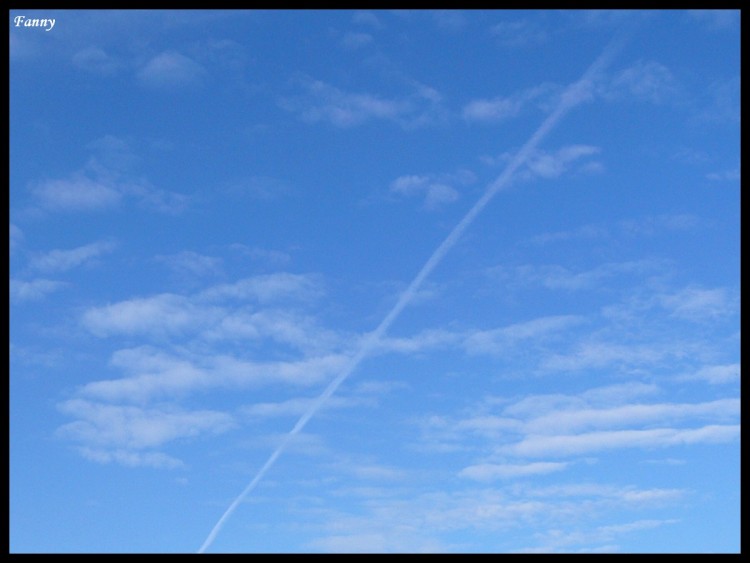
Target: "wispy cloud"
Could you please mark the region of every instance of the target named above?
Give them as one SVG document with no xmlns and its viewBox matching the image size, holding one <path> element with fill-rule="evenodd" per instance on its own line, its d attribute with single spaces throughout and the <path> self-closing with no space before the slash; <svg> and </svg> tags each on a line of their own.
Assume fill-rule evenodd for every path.
<svg viewBox="0 0 750 563">
<path fill-rule="evenodd" d="M 346 32 L 341 40 L 341 44 L 345 49 L 354 50 L 364 47 L 373 42 L 373 38 L 371 34 L 360 32 Z"/>
<path fill-rule="evenodd" d="M 553 316 L 534 319 L 530 321 L 514 324 L 497 329 L 473 332 L 466 337 L 464 345 L 469 353 L 475 354 L 479 353 L 500 354 L 505 354 L 510 347 L 517 345 L 520 341 L 531 340 L 538 341 L 555 333 L 559 333 L 584 322 L 584 317 L 566 315 L 564 316 Z"/>
<path fill-rule="evenodd" d="M 69 270 L 92 260 L 103 254 L 110 252 L 114 249 L 115 245 L 112 241 L 100 241 L 68 250 L 55 250 L 33 257 L 30 261 L 30 268 L 44 272 L 60 272 Z"/>
<path fill-rule="evenodd" d="M 20 245 L 24 238 L 23 231 L 16 225 L 10 222 L 9 227 L 9 249 L 11 253 L 12 251 Z"/>
<path fill-rule="evenodd" d="M 732 442 L 739 438 L 740 398 L 728 398 L 696 403 L 643 402 L 637 399 L 645 391 L 652 392 L 653 387 L 631 384 L 591 389 L 578 395 L 530 395 L 511 402 L 477 405 L 472 416 L 457 419 L 426 418 L 423 426 L 433 444 L 435 438 L 472 445 L 472 450 L 478 450 L 491 459 L 472 465 L 461 471 L 462 476 L 489 480 L 565 469 L 567 463 L 560 459 L 624 448 L 660 448 Z M 515 458 L 558 458 L 553 462 L 507 463 L 507 456 Z M 484 441 L 477 441 L 471 437 L 481 437 Z M 493 461 L 499 456 L 503 461 Z"/>
<path fill-rule="evenodd" d="M 176 51 L 165 51 L 151 58 L 140 70 L 137 75 L 140 82 L 147 87 L 158 89 L 173 89 L 198 84 L 206 74 L 205 68 L 190 58 Z"/>
<path fill-rule="evenodd" d="M 287 299 L 308 301 L 317 298 L 322 294 L 323 288 L 321 283 L 317 276 L 312 275 L 296 274 L 282 272 L 262 275 L 245 278 L 233 283 L 217 285 L 200 292 L 199 297 L 205 300 L 228 299 L 244 300 L 251 299 L 264 303 Z"/>
<path fill-rule="evenodd" d="M 175 407 L 161 408 L 145 408 L 129 405 L 114 405 L 77 398 L 64 401 L 58 405 L 59 410 L 67 415 L 75 417 L 75 421 L 62 425 L 56 432 L 59 437 L 79 444 L 81 454 L 88 459 L 102 463 L 116 462 L 128 466 L 149 466 L 163 468 L 173 468 L 181 465 L 180 461 L 154 449 L 177 439 L 205 434 L 215 434 L 224 432 L 236 426 L 232 417 L 225 413 L 213 411 L 185 411 Z"/>
<path fill-rule="evenodd" d="M 681 380 L 701 380 L 713 385 L 740 383 L 741 368 L 739 363 L 733 364 L 727 364 L 709 365 L 702 367 L 696 371 L 677 377 Z"/>
<path fill-rule="evenodd" d="M 735 168 L 717 172 L 713 172 L 706 174 L 706 178 L 712 181 L 730 181 L 732 182 L 740 180 L 740 168 Z"/>
<path fill-rule="evenodd" d="M 83 325 L 93 333 L 99 336 L 106 336 L 115 334 L 138 335 L 153 335 L 160 336 L 194 330 L 212 319 L 218 319 L 221 313 L 219 309 L 194 304 L 187 297 L 166 293 L 149 297 L 134 298 L 109 305 L 92 308 L 86 311 L 82 318 Z"/>
<path fill-rule="evenodd" d="M 530 436 L 515 444 L 502 449 L 509 453 L 528 457 L 577 455 L 611 449 L 628 448 L 646 448 L 688 445 L 704 443 L 722 443 L 738 440 L 741 426 L 737 425 L 710 425 L 688 429 L 660 428 L 592 432 L 574 435 Z"/>
<path fill-rule="evenodd" d="M 84 458 L 94 462 L 103 464 L 114 463 L 129 467 L 149 467 L 159 469 L 169 469 L 182 468 L 185 464 L 180 460 L 161 452 L 148 451 L 148 452 L 128 450 L 129 449 L 106 449 L 87 447 L 77 447 L 78 451 Z"/>
<path fill-rule="evenodd" d="M 695 9 L 693 10 L 688 10 L 687 14 L 689 18 L 703 25 L 710 31 L 724 31 L 736 27 L 740 22 L 740 10 L 729 10 Z"/>
<path fill-rule="evenodd" d="M 659 261 L 645 259 L 625 262 L 612 262 L 598 265 L 588 269 L 574 270 L 560 265 L 528 264 L 516 266 L 499 266 L 489 269 L 488 273 L 492 278 L 501 280 L 511 288 L 522 288 L 533 284 L 552 290 L 577 291 L 599 287 L 607 280 L 627 274 L 638 276 L 646 273 L 659 271 L 663 266 Z"/>
<path fill-rule="evenodd" d="M 76 52 L 71 59 L 74 66 L 82 70 L 96 74 L 105 75 L 113 75 L 124 65 L 100 47 L 90 46 Z"/>
<path fill-rule="evenodd" d="M 658 298 L 663 307 L 669 311 L 671 315 L 688 320 L 703 321 L 708 319 L 722 317 L 734 313 L 739 314 L 739 303 L 726 288 L 705 289 L 697 287 L 688 287 L 674 293 L 660 295 Z"/>
<path fill-rule="evenodd" d="M 594 146 L 577 144 L 564 146 L 554 151 L 546 151 L 539 149 L 535 150 L 529 157 L 523 168 L 515 176 L 522 180 L 530 180 L 534 178 L 555 179 L 569 172 L 581 174 L 601 173 L 604 169 L 604 165 L 600 161 L 587 158 L 601 153 L 601 148 Z M 484 156 L 482 159 L 485 164 L 496 166 L 507 162 L 514 156 L 509 151 L 494 157 Z"/>
<path fill-rule="evenodd" d="M 88 144 L 87 148 L 91 151 L 91 156 L 82 168 L 72 173 L 67 178 L 38 181 L 30 185 L 30 190 L 38 205 L 44 210 L 60 212 L 100 211 L 117 207 L 125 198 L 132 198 L 149 209 L 169 213 L 177 213 L 183 210 L 189 199 L 184 195 L 155 188 L 146 180 L 134 173 L 139 160 L 133 151 L 130 142 L 111 135 L 107 135 Z"/>
<path fill-rule="evenodd" d="M 358 10 L 353 14 L 352 18 L 352 22 L 357 24 L 364 25 L 368 26 L 372 28 L 379 29 L 383 27 L 383 25 L 380 19 L 374 12 L 367 10 Z"/>
<path fill-rule="evenodd" d="M 504 21 L 492 26 L 490 30 L 492 35 L 497 38 L 501 45 L 512 48 L 538 45 L 544 43 L 548 40 L 549 36 L 548 32 L 538 23 L 527 20 L 515 20 L 513 21 Z"/>
<path fill-rule="evenodd" d="M 432 119 L 432 115 L 440 111 L 440 101 L 435 99 L 434 91 L 416 87 L 411 94 L 397 98 L 388 98 L 369 93 L 357 93 L 347 92 L 321 81 L 303 77 L 300 81 L 306 95 L 281 98 L 278 103 L 281 108 L 299 115 L 303 121 L 310 123 L 326 122 L 338 127 L 347 128 L 359 125 L 372 120 L 382 120 L 394 122 L 404 127 L 413 127 L 428 124 Z"/>
<path fill-rule="evenodd" d="M 659 104 L 675 101 L 676 97 L 682 94 L 678 81 L 668 67 L 656 61 L 646 61 L 642 60 L 614 74 L 609 82 L 602 82 L 598 85 L 597 94 L 608 101 L 631 100 L 648 102 Z"/>
<path fill-rule="evenodd" d="M 463 106 L 462 115 L 465 120 L 473 122 L 497 123 L 518 116 L 525 107 L 533 102 L 546 106 L 550 104 L 551 98 L 560 93 L 561 87 L 550 84 L 541 85 L 504 96 L 498 96 L 491 98 L 482 98 L 473 100 Z"/>
<path fill-rule="evenodd" d="M 173 270 L 176 273 L 181 275 L 206 276 L 211 276 L 220 273 L 222 264 L 221 258 L 203 255 L 192 251 L 183 251 L 179 253 L 168 255 L 159 255 L 154 258 L 155 261 L 163 263 Z"/>
<path fill-rule="evenodd" d="M 80 211 L 99 210 L 116 206 L 122 198 L 121 192 L 111 185 L 107 183 L 89 178 L 81 173 L 75 173 L 67 179 L 43 181 L 32 186 L 31 191 L 41 206 L 45 209 L 53 211 Z"/>
<path fill-rule="evenodd" d="M 48 294 L 58 290 L 67 285 L 66 283 L 60 281 L 44 279 L 40 278 L 28 281 L 11 278 L 10 283 L 10 295 L 12 300 L 17 301 L 28 301 L 39 300 Z"/>
<path fill-rule="evenodd" d="M 455 174 L 431 175 L 406 175 L 398 177 L 390 184 L 390 192 L 399 196 L 408 197 L 418 196 L 424 198 L 424 208 L 428 210 L 435 210 L 460 198 L 460 192 L 452 186 L 471 184 L 476 178 L 471 172 L 463 171 Z"/>
<path fill-rule="evenodd" d="M 568 464 L 563 462 L 533 462 L 525 464 L 490 464 L 488 463 L 468 466 L 460 471 L 458 476 L 468 478 L 477 481 L 488 482 L 500 479 L 506 479 L 533 475 L 546 474 L 562 470 L 566 468 Z"/>
<path fill-rule="evenodd" d="M 542 245 L 566 241 L 576 241 L 582 239 L 605 239 L 618 236 L 653 236 L 674 231 L 687 231 L 692 230 L 705 224 L 698 216 L 686 213 L 675 213 L 641 217 L 633 219 L 626 219 L 618 221 L 613 224 L 595 223 L 586 224 L 576 228 L 565 230 L 541 233 L 530 238 L 529 243 Z"/>
</svg>

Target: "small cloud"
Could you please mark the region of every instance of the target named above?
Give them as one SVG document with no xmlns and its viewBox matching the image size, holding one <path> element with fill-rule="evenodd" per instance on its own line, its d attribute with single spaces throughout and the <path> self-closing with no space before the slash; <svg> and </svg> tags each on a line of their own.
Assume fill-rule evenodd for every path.
<svg viewBox="0 0 750 563">
<path fill-rule="evenodd" d="M 525 20 L 517 20 L 519 21 L 501 22 L 495 25 L 491 28 L 491 32 L 503 46 L 510 47 L 523 47 L 545 43 L 548 39 L 548 33 L 536 23 Z"/>
<path fill-rule="evenodd" d="M 717 365 L 706 366 L 693 373 L 681 377 L 680 379 L 691 380 L 702 380 L 710 384 L 715 385 L 733 383 L 739 383 L 741 370 L 740 364 L 736 363 L 737 364 Z"/>
<path fill-rule="evenodd" d="M 694 9 L 686 11 L 690 19 L 703 25 L 710 31 L 724 31 L 736 27 L 740 22 L 740 10 L 720 10 Z"/>
<path fill-rule="evenodd" d="M 544 474 L 563 470 L 567 467 L 568 463 L 562 462 L 536 462 L 524 464 L 484 464 L 474 465 L 464 468 L 459 472 L 459 476 L 482 482 L 489 482 L 502 479 Z"/>
<path fill-rule="evenodd" d="M 569 169 L 571 164 L 581 158 L 597 154 L 602 150 L 598 147 L 587 145 L 569 145 L 559 149 L 554 153 L 548 153 L 537 149 L 526 161 L 526 166 L 531 174 L 535 176 L 550 179 L 559 177 Z M 590 173 L 592 172 L 591 166 L 592 162 L 588 162 L 577 169 L 580 171 Z M 593 163 L 597 165 L 593 171 L 604 168 L 600 163 Z"/>
<path fill-rule="evenodd" d="M 186 207 L 191 198 L 186 195 L 154 188 L 145 180 L 136 176 L 133 171 L 140 160 L 132 151 L 130 142 L 111 135 L 106 135 L 85 146 L 91 152 L 91 156 L 82 168 L 64 179 L 45 180 L 31 185 L 29 189 L 41 208 L 50 211 L 99 211 L 115 207 L 126 197 L 135 198 L 139 204 L 156 211 L 168 213 L 179 213 Z"/>
<path fill-rule="evenodd" d="M 263 248 L 255 246 L 251 247 L 240 243 L 235 243 L 230 245 L 231 249 L 238 251 L 246 255 L 255 260 L 266 262 L 272 265 L 282 265 L 287 263 L 291 260 L 291 256 L 288 253 L 276 250 Z"/>
<path fill-rule="evenodd" d="M 466 17 L 462 11 L 454 9 L 448 10 L 433 10 L 430 12 L 434 22 L 439 29 L 454 32 L 460 31 L 466 27 L 467 23 Z"/>
<path fill-rule="evenodd" d="M 608 84 L 600 85 L 598 93 L 605 99 L 611 100 L 626 99 L 632 99 L 659 104 L 672 101 L 679 92 L 678 84 L 672 73 L 666 66 L 654 61 L 640 61 L 632 66 L 622 70 L 616 74 Z"/>
<path fill-rule="evenodd" d="M 81 454 L 88 459 L 101 463 L 115 462 L 129 466 L 143 466 L 173 468 L 181 465 L 180 461 L 152 449 L 177 439 L 206 434 L 219 434 L 232 428 L 236 425 L 231 415 L 216 411 L 185 411 L 174 407 L 144 408 L 139 406 L 109 404 L 74 398 L 59 404 L 58 408 L 63 414 L 73 417 L 74 421 L 60 426 L 56 432 L 58 436 L 78 443 Z"/>
<path fill-rule="evenodd" d="M 402 175 L 392 182 L 389 189 L 391 193 L 407 197 L 420 196 L 424 197 L 424 207 L 428 210 L 434 210 L 444 205 L 454 202 L 459 199 L 460 194 L 452 185 L 459 184 L 466 185 L 476 181 L 473 173 L 464 170 L 454 174 L 430 175 Z"/>
<path fill-rule="evenodd" d="M 359 10 L 352 15 L 352 22 L 357 24 L 369 26 L 375 29 L 379 29 L 383 27 L 383 25 L 378 17 L 371 11 Z"/>
<path fill-rule="evenodd" d="M 548 107 L 552 98 L 559 94 L 559 87 L 546 83 L 506 96 L 497 96 L 493 98 L 484 98 L 472 100 L 463 107 L 462 115 L 465 120 L 477 122 L 494 123 L 502 121 L 518 116 L 524 108 L 533 102 L 543 109 Z"/>
<path fill-rule="evenodd" d="M 121 193 L 111 185 L 107 183 L 91 179 L 80 173 L 75 173 L 69 179 L 53 180 L 44 181 L 32 186 L 31 191 L 44 209 L 54 211 L 92 211 L 115 207 L 121 201 Z"/>
<path fill-rule="evenodd" d="M 341 43 L 344 48 L 351 50 L 359 49 L 369 44 L 373 41 L 373 37 L 370 34 L 358 32 L 347 32 L 342 39 Z"/>
<path fill-rule="evenodd" d="M 714 172 L 706 174 L 706 178 L 712 181 L 725 182 L 723 181 L 735 182 L 740 180 L 740 168 L 735 168 L 733 169 L 726 170 L 719 172 Z"/>
<path fill-rule="evenodd" d="M 311 80 L 304 83 L 309 97 L 303 98 L 285 99 L 280 102 L 282 109 L 299 113 L 304 121 L 311 123 L 327 121 L 336 126 L 344 128 L 355 126 L 371 119 L 384 119 L 391 120 L 396 119 L 399 115 L 409 111 L 408 104 L 404 101 L 384 99 L 371 94 L 361 93 L 347 93 L 321 81 Z"/>
<path fill-rule="evenodd" d="M 523 102 L 518 99 L 497 97 L 492 99 L 481 99 L 472 101 L 463 108 L 462 115 L 465 119 L 470 121 L 495 122 L 500 121 L 517 116 L 520 112 Z"/>
<path fill-rule="evenodd" d="M 170 255 L 159 255 L 154 258 L 155 261 L 163 263 L 177 273 L 182 275 L 187 274 L 197 276 L 209 276 L 218 274 L 221 270 L 221 259 L 219 258 L 202 255 L 192 251 L 183 251 L 179 253 Z"/>
<path fill-rule="evenodd" d="M 110 450 L 86 447 L 79 447 L 78 452 L 87 460 L 102 464 L 116 463 L 128 467 L 149 467 L 157 469 L 174 469 L 184 467 L 184 463 L 180 460 L 160 452 L 142 452 L 120 449 Z"/>
<path fill-rule="evenodd" d="M 167 293 L 143 298 L 134 298 L 108 305 L 88 309 L 83 315 L 82 323 L 89 331 L 98 336 L 103 337 L 119 334 L 140 334 L 161 336 L 195 329 L 209 320 L 217 318 L 219 311 L 212 308 L 196 305 L 187 298 L 179 295 Z"/>
<path fill-rule="evenodd" d="M 207 72 L 202 66 L 191 59 L 175 51 L 166 51 L 150 59 L 138 73 L 138 78 L 144 85 L 158 89 L 169 89 L 198 83 Z"/>
<path fill-rule="evenodd" d="M 102 49 L 98 47 L 91 46 L 75 53 L 72 58 L 73 65 L 82 70 L 93 73 L 103 75 L 113 75 L 121 65 Z"/>
<path fill-rule="evenodd" d="M 49 294 L 67 285 L 63 282 L 45 279 L 35 279 L 30 281 L 26 281 L 15 279 L 10 279 L 10 296 L 12 300 L 23 301 L 38 300 Z"/>
<path fill-rule="evenodd" d="M 418 84 L 413 84 L 411 94 L 397 98 L 387 98 L 370 93 L 355 92 L 346 92 L 324 82 L 303 77 L 300 81 L 305 91 L 304 95 L 283 98 L 278 101 L 278 105 L 284 110 L 298 114 L 303 121 L 311 123 L 327 122 L 339 128 L 350 128 L 372 120 L 382 120 L 394 122 L 405 128 L 427 125 L 442 117 L 440 95 L 434 89 Z"/>
<path fill-rule="evenodd" d="M 662 306 L 671 311 L 673 316 L 695 321 L 704 321 L 708 319 L 720 317 L 734 313 L 739 314 L 739 305 L 725 288 L 703 289 L 696 287 L 689 287 L 675 293 L 661 295 L 659 299 Z"/>
<path fill-rule="evenodd" d="M 22 230 L 14 224 L 10 222 L 9 229 L 9 247 L 10 251 L 19 246 L 24 237 Z"/>
<path fill-rule="evenodd" d="M 317 298 L 322 290 L 315 276 L 286 273 L 275 273 L 246 278 L 231 284 L 218 285 L 201 292 L 200 297 L 205 300 L 244 299 L 253 299 L 263 303 L 289 299 L 307 301 Z"/>
<path fill-rule="evenodd" d="M 291 193 L 291 189 L 288 183 L 283 180 L 274 177 L 266 176 L 253 176 L 246 178 L 234 181 L 228 184 L 226 188 L 227 193 L 233 195 L 247 196 L 253 199 L 264 201 L 271 201 Z"/>
<path fill-rule="evenodd" d="M 31 259 L 30 267 L 37 270 L 47 272 L 57 272 L 66 271 L 113 250 L 115 246 L 113 242 L 109 241 L 102 241 L 67 250 L 54 250 L 44 254 L 37 256 Z"/>
</svg>

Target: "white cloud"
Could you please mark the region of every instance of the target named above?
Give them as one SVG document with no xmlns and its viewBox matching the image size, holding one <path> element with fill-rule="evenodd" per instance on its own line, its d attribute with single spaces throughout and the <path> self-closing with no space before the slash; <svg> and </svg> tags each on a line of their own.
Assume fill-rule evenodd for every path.
<svg viewBox="0 0 750 563">
<path fill-rule="evenodd" d="M 318 397 L 306 398 L 294 398 L 279 402 L 258 403 L 241 407 L 240 412 L 244 415 L 254 418 L 285 417 L 298 417 L 305 413 L 316 401 Z M 333 396 L 326 403 L 323 408 L 327 409 L 352 407 L 361 404 L 361 401 L 351 399 L 338 396 Z"/>
<path fill-rule="evenodd" d="M 720 419 L 727 417 L 733 418 L 739 415 L 739 399 L 723 399 L 704 403 L 630 404 L 607 408 L 579 408 L 560 411 L 536 417 L 525 425 L 525 431 L 536 434 L 554 434 L 560 432 L 570 432 L 584 429 L 626 426 L 664 420 L 674 421 L 683 418 L 699 418 Z"/>
<path fill-rule="evenodd" d="M 148 409 L 130 405 L 126 406 L 100 403 L 77 398 L 65 401 L 59 405 L 60 411 L 77 419 L 73 422 L 67 423 L 58 429 L 58 435 L 94 448 L 109 448 L 129 450 L 138 450 L 158 447 L 177 439 L 207 433 L 214 434 L 223 432 L 235 426 L 233 418 L 225 413 L 214 411 L 185 411 L 175 407 L 155 408 Z"/>
<path fill-rule="evenodd" d="M 500 121 L 517 116 L 523 106 L 523 100 L 516 98 L 509 98 L 497 97 L 492 99 L 480 99 L 471 101 L 463 108 L 462 113 L 463 117 L 467 120 L 473 121 L 492 122 Z"/>
<path fill-rule="evenodd" d="M 352 18 L 352 22 L 357 24 L 366 25 L 371 27 L 377 29 L 381 28 L 383 26 L 380 20 L 375 13 L 371 11 L 363 10 L 358 10 L 353 14 Z"/>
<path fill-rule="evenodd" d="M 203 325 L 210 320 L 218 318 L 220 309 L 195 305 L 188 299 L 179 295 L 165 293 L 150 297 L 130 299 L 113 304 L 89 309 L 83 314 L 82 321 L 87 329 L 98 336 L 107 336 L 116 334 L 167 335 L 196 329 L 199 325 Z"/>
<path fill-rule="evenodd" d="M 355 50 L 363 47 L 369 44 L 373 41 L 372 35 L 360 32 L 348 32 L 342 37 L 341 43 L 344 48 L 351 50 Z"/>
<path fill-rule="evenodd" d="M 495 123 L 518 116 L 524 108 L 533 102 L 540 109 L 547 111 L 556 104 L 555 99 L 562 93 L 559 85 L 544 83 L 539 85 L 504 96 L 496 96 L 492 98 L 479 98 L 466 103 L 462 109 L 462 115 L 465 120 L 475 122 Z M 496 159 L 487 159 L 490 164 L 494 164 Z"/>
<path fill-rule="evenodd" d="M 81 447 L 77 450 L 84 458 L 101 464 L 116 463 L 129 467 L 149 467 L 159 469 L 172 469 L 184 467 L 184 463 L 180 460 L 160 452 L 149 452 L 135 451 L 124 449 L 117 449 L 111 450 L 86 447 Z"/>
<path fill-rule="evenodd" d="M 34 257 L 30 262 L 30 266 L 34 269 L 46 272 L 59 272 L 69 270 L 108 252 L 112 251 L 115 245 L 110 241 L 101 241 L 68 250 L 54 250 L 44 254 Z"/>
<path fill-rule="evenodd" d="M 537 340 L 549 337 L 555 333 L 563 331 L 580 324 L 585 320 L 581 317 L 570 315 L 544 317 L 495 329 L 483 331 L 476 331 L 467 335 L 464 344 L 467 351 L 472 354 L 484 353 L 495 354 L 503 354 L 507 352 L 508 348 L 516 345 L 522 340 Z"/>
<path fill-rule="evenodd" d="M 503 21 L 491 27 L 491 32 L 503 46 L 510 47 L 523 47 L 527 46 L 538 45 L 547 41 L 549 37 L 548 32 L 538 24 L 527 20 L 518 20 L 514 21 Z"/>
<path fill-rule="evenodd" d="M 439 29 L 454 32 L 460 31 L 466 27 L 467 21 L 466 17 L 460 10 L 454 9 L 447 10 L 431 10 L 430 13 L 434 22 Z"/>
<path fill-rule="evenodd" d="M 100 48 L 95 46 L 90 46 L 75 53 L 72 58 L 73 65 L 80 69 L 85 71 L 103 75 L 113 75 L 121 66 L 119 62 Z"/>
<path fill-rule="evenodd" d="M 307 94 L 303 96 L 282 98 L 278 103 L 281 108 L 298 114 L 305 121 L 309 123 L 328 122 L 338 127 L 345 128 L 356 126 L 371 120 L 381 120 L 392 121 L 404 127 L 413 127 L 429 124 L 440 111 L 440 100 L 435 98 L 435 90 L 417 86 L 412 94 L 399 98 L 386 98 L 368 93 L 356 93 L 346 92 L 319 80 L 304 78 L 300 81 Z"/>
<path fill-rule="evenodd" d="M 665 66 L 655 61 L 639 61 L 633 65 L 620 71 L 613 76 L 610 82 L 600 85 L 597 93 L 607 100 L 631 99 L 659 104 L 672 101 L 676 98 L 680 91 L 677 81 L 671 71 Z"/>
<path fill-rule="evenodd" d="M 291 188 L 285 181 L 269 176 L 253 176 L 234 181 L 227 185 L 226 192 L 232 195 L 248 196 L 254 199 L 265 201 L 270 201 L 291 193 Z"/>
<path fill-rule="evenodd" d="M 730 181 L 732 182 L 740 180 L 740 168 L 731 169 L 718 172 L 714 172 L 706 174 L 706 178 L 712 181 Z"/>
<path fill-rule="evenodd" d="M 562 470 L 566 468 L 568 464 L 563 462 L 534 462 L 525 464 L 492 464 L 488 463 L 469 466 L 463 469 L 459 472 L 459 476 L 482 482 L 488 482 L 500 479 L 512 478 L 533 475 L 545 474 Z"/>
<path fill-rule="evenodd" d="M 713 385 L 735 383 L 740 383 L 741 368 L 739 363 L 733 364 L 717 365 L 711 365 L 705 366 L 694 372 L 680 377 L 679 379 L 686 380 L 701 380 Z"/>
<path fill-rule="evenodd" d="M 49 211 L 98 211 L 115 207 L 126 197 L 134 198 L 141 204 L 153 210 L 170 213 L 177 213 L 183 210 L 189 200 L 187 196 L 154 188 L 145 179 L 135 176 L 134 171 L 139 159 L 132 151 L 130 142 L 111 135 L 107 135 L 90 143 L 85 147 L 93 154 L 81 169 L 71 174 L 68 178 L 41 181 L 31 185 L 29 190 L 42 208 Z"/>
<path fill-rule="evenodd" d="M 48 294 L 58 290 L 66 285 L 64 282 L 39 278 L 29 281 L 20 280 L 11 278 L 10 283 L 10 296 L 12 300 L 20 301 L 39 300 Z"/>
<path fill-rule="evenodd" d="M 322 288 L 316 276 L 286 273 L 275 273 L 245 278 L 233 283 L 217 285 L 200 293 L 198 297 L 205 300 L 223 300 L 227 299 L 244 300 L 256 300 L 261 303 L 265 303 L 289 299 L 307 301 L 314 299 L 321 295 Z"/>
<path fill-rule="evenodd" d="M 428 210 L 434 210 L 442 206 L 456 201 L 460 196 L 459 192 L 452 186 L 457 185 L 468 185 L 476 181 L 476 176 L 468 170 L 461 170 L 455 173 L 446 174 L 404 175 L 395 179 L 389 186 L 390 193 L 405 197 L 424 197 L 424 208 Z"/>
<path fill-rule="evenodd" d="M 222 259 L 204 255 L 191 251 L 183 251 L 179 253 L 170 255 L 157 255 L 154 260 L 165 264 L 175 272 L 182 275 L 207 276 L 219 274 L 221 270 Z"/>
<path fill-rule="evenodd" d="M 44 181 L 32 187 L 32 192 L 43 208 L 55 211 L 83 211 L 96 210 L 114 207 L 121 199 L 121 193 L 113 186 L 100 181 L 93 180 L 77 172 L 69 179 Z"/>
<path fill-rule="evenodd" d="M 317 384 L 341 370 L 347 359 L 344 355 L 329 354 L 294 360 L 270 361 L 261 362 L 239 358 L 225 353 L 191 354 L 184 352 L 179 355 L 162 352 L 146 345 L 136 348 L 120 350 L 114 353 L 111 361 L 112 365 L 124 371 L 126 376 L 118 379 L 92 381 L 81 387 L 79 392 L 82 396 L 110 401 L 132 401 L 143 402 L 157 398 L 180 396 L 205 389 L 218 388 L 232 389 L 273 384 L 288 384 L 302 387 Z"/>
<path fill-rule="evenodd" d="M 206 75 L 206 70 L 192 59 L 175 51 L 165 51 L 151 58 L 138 73 L 138 77 L 142 84 L 159 89 L 168 89 L 182 87 L 198 83 Z"/>
<path fill-rule="evenodd" d="M 739 24 L 740 20 L 740 10 L 724 10 L 695 9 L 687 11 L 689 18 L 695 21 L 705 25 L 708 30 L 713 31 L 724 31 L 732 28 Z"/>
<path fill-rule="evenodd" d="M 532 174 L 532 175 L 545 178 L 557 178 L 567 171 L 572 163 L 583 157 L 590 156 L 602 152 L 599 147 L 587 145 L 568 145 L 558 149 L 555 153 L 550 153 L 540 150 L 535 151 L 526 162 L 526 166 Z"/>
<path fill-rule="evenodd" d="M 702 427 L 687 429 L 663 428 L 618 430 L 593 432 L 573 435 L 531 435 L 512 445 L 502 448 L 504 452 L 527 457 L 552 456 L 567 456 L 611 449 L 636 447 L 641 448 L 663 447 L 707 443 L 720 443 L 733 441 L 739 438 L 740 425 L 708 425 Z"/>
<path fill-rule="evenodd" d="M 663 294 L 658 298 L 662 306 L 671 312 L 669 313 L 676 317 L 697 321 L 720 317 L 735 313 L 739 314 L 739 305 L 726 288 L 704 289 L 693 287 L 689 287 L 672 294 Z"/>
<path fill-rule="evenodd" d="M 11 252 L 20 245 L 24 237 L 22 230 L 14 224 L 10 222 L 9 229 L 9 249 Z"/>
<path fill-rule="evenodd" d="M 499 279 L 508 287 L 515 288 L 528 287 L 532 285 L 539 285 L 551 290 L 558 290 L 575 291 L 592 289 L 601 286 L 606 280 L 626 274 L 637 275 L 658 270 L 661 265 L 657 261 L 647 260 L 623 262 L 612 262 L 599 265 L 587 270 L 574 271 L 559 265 L 540 265 L 528 264 L 511 267 L 493 267 L 488 272 L 492 278 Z"/>
</svg>

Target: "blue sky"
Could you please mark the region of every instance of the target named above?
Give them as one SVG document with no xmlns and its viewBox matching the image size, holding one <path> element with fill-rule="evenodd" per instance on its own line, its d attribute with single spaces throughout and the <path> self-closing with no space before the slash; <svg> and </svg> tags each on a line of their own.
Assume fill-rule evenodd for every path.
<svg viewBox="0 0 750 563">
<path fill-rule="evenodd" d="M 739 11 L 245 11 L 10 11 L 10 549 L 17 552 L 195 552 L 235 499 L 332 380 L 348 375 L 216 534 L 208 552 L 735 552 L 740 546 Z M 376 342 L 368 341 L 436 250 L 492 185 L 495 195 L 448 248 Z M 624 42 L 578 90 L 570 90 L 620 33 Z M 13 25 L 17 17 L 55 19 L 53 29 Z"/>
</svg>

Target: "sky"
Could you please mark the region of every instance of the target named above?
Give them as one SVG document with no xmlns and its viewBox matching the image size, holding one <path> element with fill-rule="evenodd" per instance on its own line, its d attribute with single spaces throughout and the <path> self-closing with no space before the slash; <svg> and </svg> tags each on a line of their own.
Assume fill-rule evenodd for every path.
<svg viewBox="0 0 750 563">
<path fill-rule="evenodd" d="M 601 552 L 650 553 L 739 552 L 740 540 L 740 11 L 10 11 L 9 16 L 9 347 L 9 535 L 11 552 L 183 553 L 199 551 L 259 553 L 396 552 L 516 553 Z M 279 454 L 248 495 L 240 495 L 274 453 Z"/>
</svg>

